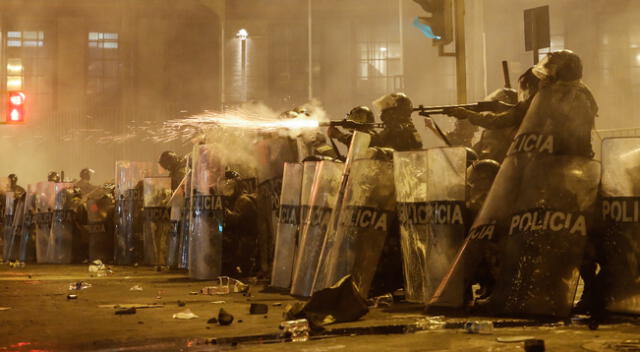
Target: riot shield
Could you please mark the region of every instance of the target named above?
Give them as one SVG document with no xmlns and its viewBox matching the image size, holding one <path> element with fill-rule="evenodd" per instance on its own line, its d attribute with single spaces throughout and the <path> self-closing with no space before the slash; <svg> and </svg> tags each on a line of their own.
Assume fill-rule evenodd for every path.
<svg viewBox="0 0 640 352">
<path fill-rule="evenodd" d="M 280 210 L 278 220 L 274 258 L 272 269 L 271 282 L 271 286 L 279 288 L 289 288 L 291 283 L 291 277 L 297 241 L 300 219 L 300 201 L 302 182 L 303 165 L 299 163 L 285 163 L 280 201 Z"/>
<path fill-rule="evenodd" d="M 314 275 L 320 258 L 320 254 L 332 211 L 336 203 L 336 197 L 340 184 L 340 180 L 343 170 L 344 164 L 331 161 L 322 161 L 310 163 L 305 162 L 305 167 L 303 179 L 303 196 L 308 188 L 307 164 L 317 164 L 308 198 L 302 197 L 302 208 L 304 213 L 301 233 L 292 278 L 291 294 L 296 296 L 309 297 L 312 293 Z"/>
<path fill-rule="evenodd" d="M 298 162 L 297 148 L 295 140 L 285 137 L 271 136 L 267 136 L 256 145 L 256 149 L 258 158 L 258 180 L 257 203 L 259 222 L 259 229 L 258 240 L 260 263 L 260 269 L 265 272 L 269 272 L 269 268 L 272 263 L 275 243 L 275 234 L 277 229 L 279 205 L 279 199 L 281 190 L 284 162 Z"/>
<path fill-rule="evenodd" d="M 465 236 L 465 208 L 466 150 L 461 147 L 437 148 L 420 151 L 394 152 L 394 174 L 399 221 L 401 233 L 401 245 L 405 284 L 406 300 L 416 302 L 426 302 L 449 269 L 451 264 L 462 244 Z"/>
<path fill-rule="evenodd" d="M 13 225 L 14 223 L 14 219 L 16 214 L 14 192 L 4 192 L 5 201 L 5 205 L 3 237 L 3 241 L 4 245 L 2 255 L 3 260 L 6 261 L 12 260 L 14 249 L 14 243 L 15 239 L 14 234 L 15 233 Z"/>
<path fill-rule="evenodd" d="M 171 177 L 146 177 L 144 180 L 144 191 L 143 195 L 144 207 L 143 237 L 144 255 L 144 262 L 146 265 L 159 266 L 165 266 L 168 256 L 170 221 L 170 215 L 171 209 L 168 203 L 171 197 Z"/>
<path fill-rule="evenodd" d="M 220 276 L 222 268 L 222 254 L 223 218 L 224 210 L 222 200 L 216 185 L 224 176 L 224 169 L 219 162 L 213 147 L 205 145 L 195 147 L 193 159 L 192 184 L 192 204 L 191 235 L 189 239 L 189 275 L 192 279 L 203 280 L 209 280 Z"/>
<path fill-rule="evenodd" d="M 566 316 L 572 306 L 579 277 L 578 268 L 581 262 L 591 217 L 596 198 L 600 168 L 598 163 L 589 159 L 573 156 L 557 156 L 539 153 L 519 153 L 507 157 L 498 174 L 491 190 L 452 268 L 432 299 L 433 305 L 461 306 L 464 291 L 458 287 L 459 280 L 464 281 L 466 289 L 471 283 L 469 278 L 478 276 L 477 270 L 488 268 L 496 283 L 490 298 L 489 309 L 493 314 Z"/>
<path fill-rule="evenodd" d="M 104 262 L 110 262 L 113 258 L 113 238 L 112 228 L 108 222 L 113 211 L 114 205 L 112 199 L 108 197 L 101 197 L 97 198 L 89 197 L 86 202 L 87 218 L 87 222 L 85 229 L 89 237 L 88 255 L 89 261 L 100 260 Z"/>
<path fill-rule="evenodd" d="M 393 184 L 393 162 L 367 159 L 354 160 L 345 192 L 334 241 L 331 251 L 327 252 L 326 263 L 326 278 L 325 285 L 332 285 L 346 275 L 352 275 L 355 282 L 358 286 L 363 297 L 366 299 L 373 280 L 389 229 L 394 222 L 396 214 L 395 209 L 396 204 Z"/>
<path fill-rule="evenodd" d="M 189 190 L 188 193 L 189 196 L 185 197 L 180 220 L 179 227 L 179 249 L 178 268 L 183 269 L 188 269 L 189 255 L 188 257 L 189 249 L 190 225 L 192 214 L 191 210 L 192 206 L 192 203 L 190 195 L 191 193 L 190 180 L 189 182 L 189 186 L 185 189 Z"/>
<path fill-rule="evenodd" d="M 70 264 L 72 261 L 74 225 L 74 215 L 72 193 L 73 183 L 55 183 L 54 188 L 54 203 L 51 227 L 49 238 L 48 247 L 49 262 L 55 264 Z"/>
<path fill-rule="evenodd" d="M 149 162 L 116 161 L 116 203 L 114 213 L 114 256 L 115 264 L 120 265 L 130 265 L 141 261 L 143 254 L 143 196 L 143 178 L 150 175 L 153 168 L 153 164 Z"/>
<path fill-rule="evenodd" d="M 604 140 L 602 144 L 602 161 L 603 167 L 601 193 L 602 202 L 600 211 L 603 223 L 602 242 L 603 259 L 601 276 L 605 278 L 604 282 L 606 305 L 607 310 L 614 312 L 628 314 L 640 314 L 640 191 L 638 179 L 640 175 L 640 138 L 610 138 Z"/>
<path fill-rule="evenodd" d="M 55 182 L 40 182 L 36 185 L 35 206 L 35 213 L 34 218 L 36 242 L 36 263 L 49 263 L 49 256 L 48 252 L 49 244 L 49 238 L 52 222 L 55 194 Z"/>
<path fill-rule="evenodd" d="M 184 203 L 184 193 L 181 187 L 175 191 L 170 201 L 170 218 L 169 241 L 169 246 L 167 254 L 168 256 L 166 261 L 168 266 L 171 268 L 178 268 L 180 259 L 180 221 L 183 213 Z"/>
<path fill-rule="evenodd" d="M 333 247 L 336 240 L 336 232 L 339 225 L 340 215 L 351 168 L 353 161 L 363 157 L 367 150 L 371 140 L 371 136 L 366 133 L 356 131 L 353 135 L 341 177 L 340 186 L 338 189 L 336 203 L 333 209 L 322 247 L 318 264 L 314 278 L 313 292 L 330 287 L 338 280 L 333 277 L 328 275 L 329 266 L 327 262 L 328 255 L 334 250 Z"/>
<path fill-rule="evenodd" d="M 316 161 L 308 161 L 303 163 L 302 182 L 301 188 L 300 205 L 300 225 L 304 224 L 310 209 L 310 204 L 311 190 L 314 183 L 315 174 L 320 162 Z M 301 225 L 298 239 L 302 231 L 302 227 Z"/>
<path fill-rule="evenodd" d="M 28 185 L 25 195 L 23 222 L 21 234 L 20 248 L 19 249 L 18 260 L 23 263 L 31 263 L 36 261 L 35 240 L 35 226 L 34 217 L 36 205 L 35 190 L 32 185 Z"/>
</svg>

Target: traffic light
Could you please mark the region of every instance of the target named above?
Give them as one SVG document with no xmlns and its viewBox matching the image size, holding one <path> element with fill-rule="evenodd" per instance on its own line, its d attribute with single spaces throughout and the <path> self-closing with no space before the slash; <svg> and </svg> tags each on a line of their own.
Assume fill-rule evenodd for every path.
<svg viewBox="0 0 640 352">
<path fill-rule="evenodd" d="M 6 123 L 11 124 L 24 123 L 25 119 L 25 112 L 24 108 L 26 96 L 22 91 L 8 91 L 8 103 L 6 113 Z"/>
<path fill-rule="evenodd" d="M 433 45 L 437 46 L 449 44 L 453 41 L 453 5 L 452 0 L 413 0 L 417 3 L 427 12 L 431 14 L 430 18 L 421 16 L 417 17 L 414 23 L 425 35 L 433 39 Z"/>
</svg>

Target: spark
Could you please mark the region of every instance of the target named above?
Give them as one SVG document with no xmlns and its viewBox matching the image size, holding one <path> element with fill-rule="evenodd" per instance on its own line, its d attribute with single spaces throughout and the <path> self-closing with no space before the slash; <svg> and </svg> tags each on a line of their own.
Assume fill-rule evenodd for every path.
<svg viewBox="0 0 640 352">
<path fill-rule="evenodd" d="M 231 111 L 224 113 L 205 113 L 193 116 L 185 119 L 168 121 L 166 125 L 168 127 L 177 128 L 185 126 L 191 126 L 204 128 L 213 127 L 222 127 L 242 129 L 272 131 L 270 130 L 287 129 L 291 130 L 300 129 L 309 129 L 318 128 L 320 125 L 317 120 L 306 116 L 286 119 L 272 118 L 265 118 L 254 114 L 237 111 Z"/>
</svg>

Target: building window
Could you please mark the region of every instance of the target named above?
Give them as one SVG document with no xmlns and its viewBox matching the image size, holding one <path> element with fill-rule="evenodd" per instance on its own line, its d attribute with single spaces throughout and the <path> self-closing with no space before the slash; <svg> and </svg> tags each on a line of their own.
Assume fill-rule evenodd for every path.
<svg viewBox="0 0 640 352">
<path fill-rule="evenodd" d="M 44 31 L 8 31 L 7 34 L 7 47 L 44 47 Z"/>
<path fill-rule="evenodd" d="M 99 32 L 88 32 L 88 60 L 86 92 L 90 106 L 108 105 L 112 107 L 114 100 L 120 97 L 122 63 L 119 53 L 119 37 L 118 33 Z"/>
<path fill-rule="evenodd" d="M 18 31 L 12 30 L 6 32 L 6 91 L 24 91 L 29 100 L 29 108 L 32 112 L 45 111 L 51 108 L 52 104 L 52 61 L 49 54 L 49 50 L 45 44 L 45 38 L 44 31 Z"/>
<path fill-rule="evenodd" d="M 368 97 L 386 94 L 391 91 L 401 91 L 404 89 L 403 78 L 403 72 L 401 56 L 402 52 L 399 33 L 395 25 L 391 24 L 382 25 L 376 24 L 370 24 L 367 26 L 359 26 L 356 30 L 355 36 L 358 61 L 356 90 L 362 94 Z"/>
</svg>

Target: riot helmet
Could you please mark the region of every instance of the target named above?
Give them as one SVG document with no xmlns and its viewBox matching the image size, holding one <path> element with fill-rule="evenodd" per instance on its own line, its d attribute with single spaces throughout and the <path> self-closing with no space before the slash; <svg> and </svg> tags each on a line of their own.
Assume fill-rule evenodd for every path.
<svg viewBox="0 0 640 352">
<path fill-rule="evenodd" d="M 48 181 L 53 182 L 60 182 L 60 178 L 57 172 L 55 171 L 50 171 L 48 174 L 47 179 Z"/>
<path fill-rule="evenodd" d="M 167 170 L 171 170 L 177 166 L 179 162 L 178 157 L 176 153 L 171 151 L 166 151 L 162 153 L 158 162 L 162 168 L 163 168 Z"/>
<path fill-rule="evenodd" d="M 374 123 L 374 116 L 372 111 L 366 106 L 357 106 L 352 109 L 348 114 L 346 119 L 353 122 L 362 123 Z"/>
<path fill-rule="evenodd" d="M 383 122 L 388 124 L 409 122 L 411 117 L 413 106 L 411 101 L 406 94 L 399 92 L 393 93 L 381 97 L 373 102 L 374 107 L 380 110 L 381 113 L 380 117 Z"/>
<path fill-rule="evenodd" d="M 87 168 L 85 168 L 80 171 L 80 178 L 84 180 L 89 181 L 91 178 L 92 174 L 96 173 L 95 172 L 93 169 Z"/>
<path fill-rule="evenodd" d="M 13 187 L 16 185 L 17 185 L 18 178 L 17 178 L 16 174 L 12 174 L 14 173 L 8 175 L 8 178 L 10 182 L 10 186 Z"/>
<path fill-rule="evenodd" d="M 579 56 L 570 50 L 562 50 L 549 53 L 546 57 L 533 67 L 533 74 L 540 79 L 546 79 L 552 81 L 558 80 L 563 81 L 573 81 L 581 79 L 583 69 L 581 60 Z"/>
<path fill-rule="evenodd" d="M 283 112 L 277 117 L 280 119 L 294 119 L 299 117 L 297 112 L 296 112 L 293 110 L 288 110 Z"/>
</svg>

